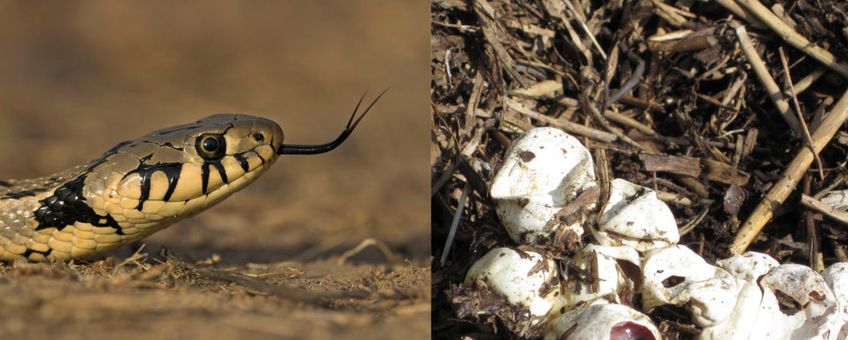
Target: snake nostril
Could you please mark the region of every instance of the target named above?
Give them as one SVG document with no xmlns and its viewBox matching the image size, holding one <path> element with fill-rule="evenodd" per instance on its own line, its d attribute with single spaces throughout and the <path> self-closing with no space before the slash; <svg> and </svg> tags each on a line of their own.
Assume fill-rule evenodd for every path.
<svg viewBox="0 0 848 340">
<path fill-rule="evenodd" d="M 254 140 L 258 142 L 260 142 L 264 141 L 264 135 L 260 133 L 255 133 L 253 136 Z"/>
</svg>

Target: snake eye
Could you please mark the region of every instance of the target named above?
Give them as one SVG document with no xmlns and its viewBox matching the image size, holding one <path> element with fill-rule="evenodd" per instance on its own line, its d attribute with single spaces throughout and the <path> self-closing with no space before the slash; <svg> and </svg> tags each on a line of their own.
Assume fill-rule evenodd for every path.
<svg viewBox="0 0 848 340">
<path fill-rule="evenodd" d="M 260 143 L 264 141 L 264 135 L 261 133 L 255 133 L 253 136 L 253 137 L 256 142 L 260 142 Z"/>
<path fill-rule="evenodd" d="M 226 142 L 223 137 L 223 136 L 215 134 L 204 134 L 197 138 L 196 145 L 197 153 L 203 158 L 207 160 L 215 160 L 220 158 L 225 154 L 226 148 Z"/>
</svg>

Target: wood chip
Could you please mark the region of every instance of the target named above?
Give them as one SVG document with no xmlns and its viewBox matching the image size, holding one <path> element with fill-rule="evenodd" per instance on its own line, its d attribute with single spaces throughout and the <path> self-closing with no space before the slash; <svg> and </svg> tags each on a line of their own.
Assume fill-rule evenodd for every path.
<svg viewBox="0 0 848 340">
<path fill-rule="evenodd" d="M 705 175 L 706 179 L 723 183 L 741 186 L 746 185 L 750 177 L 750 175 L 729 164 L 703 158 L 702 163 L 704 165 Z"/>
<path fill-rule="evenodd" d="M 534 98 L 545 97 L 550 97 L 554 96 L 556 92 L 562 91 L 563 88 L 561 82 L 553 80 L 546 80 L 532 85 L 526 88 L 522 88 L 511 91 L 511 94 Z"/>
<path fill-rule="evenodd" d="M 638 156 L 643 162 L 644 169 L 647 171 L 656 172 L 666 172 L 690 176 L 693 177 L 699 177 L 701 173 L 701 163 L 699 159 L 695 158 L 677 156 L 661 155 L 643 153 Z"/>
</svg>

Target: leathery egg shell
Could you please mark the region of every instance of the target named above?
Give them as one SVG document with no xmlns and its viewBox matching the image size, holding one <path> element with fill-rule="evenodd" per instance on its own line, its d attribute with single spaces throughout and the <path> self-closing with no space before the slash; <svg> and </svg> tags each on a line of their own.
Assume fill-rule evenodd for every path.
<svg viewBox="0 0 848 340">
<path fill-rule="evenodd" d="M 507 152 L 502 166 L 495 176 L 489 192 L 497 205 L 496 212 L 511 238 L 518 243 L 540 245 L 545 245 L 561 227 L 570 228 L 579 236 L 584 232 L 578 222 L 565 226 L 554 218 L 555 214 L 584 190 L 596 185 L 594 167 L 590 153 L 576 138 L 556 128 L 545 127 L 528 130 L 513 142 Z"/>
<path fill-rule="evenodd" d="M 840 262 L 829 266 L 822 274 L 822 276 L 833 292 L 838 304 L 841 317 L 842 326 L 838 334 L 837 339 L 848 339 L 848 262 Z"/>
<path fill-rule="evenodd" d="M 643 310 L 648 311 L 657 306 L 668 304 L 686 307 L 690 312 L 694 323 L 701 327 L 709 327 L 721 322 L 729 316 L 735 307 L 738 290 L 735 279 L 727 271 L 709 264 L 700 256 L 685 246 L 678 245 L 653 251 L 647 254 L 643 267 Z"/>
<path fill-rule="evenodd" d="M 532 320 L 531 324 L 542 322 L 551 310 L 559 308 L 564 304 L 560 291 L 558 268 L 554 260 L 536 252 L 500 247 L 491 250 L 472 265 L 466 276 L 466 284 L 478 280 L 484 282 L 490 290 L 506 299 L 508 303 L 527 309 Z"/>
<path fill-rule="evenodd" d="M 568 306 L 573 306 L 581 302 L 592 301 L 599 298 L 605 298 L 611 302 L 620 303 L 622 298 L 618 295 L 628 292 L 632 292 L 638 289 L 637 282 L 641 282 L 640 256 L 634 249 L 627 247 L 611 247 L 589 244 L 580 250 L 572 259 L 572 265 L 578 268 L 584 273 L 590 273 L 591 277 L 582 277 L 582 275 L 575 275 L 578 277 L 566 277 L 564 293 Z"/>
<path fill-rule="evenodd" d="M 548 340 L 567 339 L 598 340 L 640 339 L 649 340 L 662 339 L 656 327 L 647 316 L 638 311 L 620 304 L 609 304 L 602 300 L 596 300 L 599 301 L 587 306 L 568 311 L 554 319 L 548 324 L 549 330 L 543 339 Z"/>
<path fill-rule="evenodd" d="M 716 265 L 730 273 L 736 279 L 736 283 L 739 288 L 734 308 L 730 316 L 723 321 L 710 327 L 706 327 L 701 333 L 698 338 L 702 340 L 748 339 L 756 324 L 757 317 L 763 297 L 762 289 L 758 285 L 759 278 L 780 265 L 775 259 L 765 254 L 754 252 L 746 252 L 746 253 L 717 261 Z"/>
<path fill-rule="evenodd" d="M 768 255 L 754 252 L 747 253 L 718 261 L 717 265 L 728 270 L 736 279 L 740 290 L 737 297 L 737 303 L 730 317 L 718 324 L 704 329 L 698 338 L 705 340 L 734 339 L 845 339 L 848 333 L 846 326 L 846 315 L 845 296 L 848 292 L 848 263 L 838 263 L 831 266 L 821 276 L 807 266 L 795 264 L 780 264 Z"/>
<path fill-rule="evenodd" d="M 602 245 L 613 246 L 629 246 L 641 252 L 653 249 L 666 247 L 676 244 L 679 240 L 679 234 L 676 221 L 668 206 L 657 197 L 656 192 L 648 188 L 637 185 L 622 179 L 614 179 L 611 183 L 610 197 L 606 204 L 599 220 L 597 229 L 592 229 L 594 236 Z"/>
<path fill-rule="evenodd" d="M 760 339 L 837 339 L 836 335 L 843 324 L 836 299 L 822 276 L 806 266 L 795 264 L 784 264 L 775 268 L 758 280 L 763 292 L 763 295 L 755 325 L 771 325 L 771 327 L 753 327 L 750 337 Z M 798 311 L 790 312 L 781 310 L 781 304 L 778 296 L 782 296 L 782 301 L 794 300 L 794 305 L 800 307 Z"/>
<path fill-rule="evenodd" d="M 766 254 L 755 252 L 746 252 L 746 253 L 717 261 L 716 265 L 726 270 L 738 280 L 753 282 L 757 280 L 761 277 L 780 265 L 775 259 Z"/>
</svg>

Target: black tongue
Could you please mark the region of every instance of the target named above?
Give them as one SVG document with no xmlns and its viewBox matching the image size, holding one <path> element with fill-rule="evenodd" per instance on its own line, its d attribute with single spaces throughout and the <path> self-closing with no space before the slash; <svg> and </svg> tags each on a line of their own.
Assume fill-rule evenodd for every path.
<svg viewBox="0 0 848 340">
<path fill-rule="evenodd" d="M 343 143 L 353 131 L 368 112 L 385 93 L 388 89 L 381 92 L 367 107 L 357 119 L 356 114 L 365 96 L 365 94 L 360 98 L 345 128 L 335 140 L 324 144 L 309 145 L 301 144 L 282 144 L 277 151 L 277 155 L 304 155 L 319 154 L 331 151 Z"/>
</svg>

